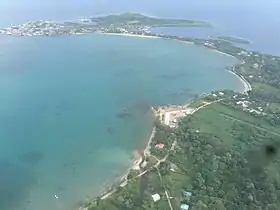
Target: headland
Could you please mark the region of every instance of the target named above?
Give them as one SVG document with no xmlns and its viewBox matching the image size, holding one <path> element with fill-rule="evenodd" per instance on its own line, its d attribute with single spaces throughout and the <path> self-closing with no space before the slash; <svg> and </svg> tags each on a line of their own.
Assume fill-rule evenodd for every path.
<svg viewBox="0 0 280 210">
<path fill-rule="evenodd" d="M 271 79 L 265 78 L 264 74 L 272 79 L 274 77 L 263 69 L 264 66 L 271 62 L 280 62 L 280 58 L 276 56 L 268 55 L 257 52 L 249 51 L 234 45 L 227 40 L 217 39 L 202 39 L 173 36 L 169 36 L 161 34 L 152 34 L 149 32 L 140 32 L 118 31 L 117 34 L 124 36 L 132 36 L 150 38 L 157 37 L 175 40 L 185 43 L 203 46 L 209 49 L 225 55 L 234 57 L 242 62 L 233 66 L 229 71 L 240 79 L 244 86 L 244 90 L 240 93 L 228 90 L 217 90 L 199 97 L 186 105 L 173 105 L 161 107 L 154 107 L 152 108 L 158 120 L 154 131 L 150 138 L 144 154 L 139 161 L 135 162 L 137 167 L 133 166 L 123 182 L 113 192 L 102 197 L 102 202 L 96 199 L 86 205 L 86 208 L 93 209 L 98 209 L 106 204 L 110 203 L 109 195 L 113 196 L 112 200 L 121 198 L 130 187 L 135 185 L 136 180 L 141 180 L 148 176 L 153 176 L 158 173 L 160 182 L 164 181 L 161 173 L 168 174 L 180 170 L 180 174 L 186 173 L 179 163 L 173 164 L 176 160 L 169 156 L 174 150 L 178 152 L 182 150 L 182 144 L 178 140 L 171 137 L 182 129 L 182 121 L 188 120 L 191 121 L 192 117 L 187 117 L 200 113 L 205 109 L 205 113 L 209 111 L 208 107 L 217 107 L 230 106 L 237 110 L 242 110 L 246 116 L 248 115 L 267 116 L 269 113 L 265 113 L 261 100 L 253 101 L 260 96 L 254 93 L 261 90 L 254 85 L 261 83 L 274 86 Z M 172 201 L 174 193 L 164 187 L 162 193 L 152 195 L 153 199 L 155 195 L 158 197 L 164 196 L 166 199 L 164 206 L 169 206 L 171 210 L 172 208 L 179 205 Z M 164 132 L 168 139 L 161 139 L 156 135 L 159 131 L 161 137 Z M 144 158 L 147 163 L 142 167 L 138 167 L 139 163 L 143 163 Z M 200 129 L 194 129 L 195 135 L 200 135 Z M 112 32 L 106 31 L 101 33 L 111 33 L 116 36 L 116 31 Z M 166 164 L 171 166 L 168 167 L 171 172 L 166 172 Z M 188 199 L 183 202 L 188 206 L 186 203 L 191 203 Z M 158 206 L 156 199 L 152 205 Z M 226 116 L 228 113 L 221 113 Z M 168 163 L 164 163 L 168 160 Z"/>
<path fill-rule="evenodd" d="M 241 121 L 248 126 L 248 124 L 253 125 L 254 129 L 269 131 L 273 135 L 279 135 L 278 131 L 275 129 L 279 123 L 270 104 L 279 104 L 280 99 L 277 95 L 280 91 L 279 83 L 280 77 L 276 74 L 277 70 L 280 66 L 280 58 L 276 56 L 264 54 L 257 52 L 249 51 L 234 45 L 227 40 L 215 39 L 202 39 L 173 36 L 169 36 L 161 34 L 152 34 L 149 29 L 153 27 L 169 26 L 196 27 L 210 27 L 206 23 L 182 20 L 148 18 L 142 15 L 128 14 L 122 15 L 113 15 L 102 17 L 92 19 L 94 23 L 69 23 L 57 24 L 42 22 L 31 23 L 21 26 L 17 26 L 0 30 L 1 35 L 40 36 L 49 36 L 72 35 L 95 32 L 114 35 L 131 36 L 150 38 L 159 38 L 170 39 L 193 44 L 199 45 L 226 55 L 234 57 L 243 62 L 234 66 L 229 72 L 238 76 L 244 85 L 244 90 L 242 93 L 226 90 L 217 90 L 202 96 L 186 105 L 179 105 L 152 108 L 158 120 L 155 129 L 154 127 L 146 147 L 143 152 L 139 152 L 139 157 L 128 171 L 118 179 L 116 184 L 98 198 L 90 200 L 83 208 L 90 209 L 98 209 L 98 207 L 106 204 L 106 200 L 115 195 L 118 202 L 122 205 L 125 199 L 121 199 L 126 195 L 127 185 L 134 185 L 137 179 L 141 179 L 150 173 L 152 177 L 158 173 L 158 181 L 162 183 L 165 175 L 169 175 L 172 172 L 176 171 L 180 174 L 188 174 L 187 169 L 182 166 L 180 162 L 188 163 L 182 156 L 174 158 L 174 151 L 180 154 L 185 149 L 190 153 L 200 154 L 193 150 L 185 148 L 183 140 L 178 134 L 184 135 L 180 129 L 184 129 L 185 134 L 194 140 L 203 139 L 206 134 L 207 127 L 205 121 L 200 125 L 205 126 L 205 130 L 195 127 L 196 120 L 203 120 L 206 115 L 212 114 L 218 118 L 222 116 L 228 120 L 233 120 L 236 124 Z M 172 187 L 168 184 L 159 189 L 159 194 L 154 191 L 153 197 L 154 203 L 158 201 L 155 197 L 162 196 L 166 197 L 166 205 L 173 209 L 173 205 L 177 207 L 178 202 L 173 203 L 172 198 L 177 195 L 175 191 L 171 191 Z M 194 205 L 194 202 L 180 197 L 180 203 L 190 203 Z M 203 116 L 199 115 L 196 119 L 189 117 L 202 112 L 206 110 Z M 197 158 L 198 164 L 203 164 L 207 160 L 206 156 L 201 163 L 201 158 Z M 263 126 L 252 122 L 257 119 L 261 119 Z M 134 206 L 134 200 L 129 200 L 130 203 L 125 203 L 126 206 Z M 255 199 L 252 194 L 249 199 L 253 202 Z M 158 137 L 157 133 L 161 133 L 161 137 L 166 136 L 164 139 Z M 245 116 L 250 120 L 245 121 L 241 116 Z M 270 120 L 270 127 L 264 123 Z M 200 191 L 199 187 L 193 187 L 196 191 Z M 215 138 L 222 138 L 219 133 Z M 271 89 L 275 90 L 275 93 L 270 92 Z M 237 115 L 230 115 L 232 111 Z M 202 180 L 198 185 L 203 185 Z M 188 127 L 184 127 L 184 124 L 188 124 Z M 190 143 L 192 148 L 196 147 Z M 210 134 L 206 137 L 213 137 Z M 189 198 L 192 193 L 188 193 Z M 132 21 L 130 17 L 134 17 Z"/>
</svg>

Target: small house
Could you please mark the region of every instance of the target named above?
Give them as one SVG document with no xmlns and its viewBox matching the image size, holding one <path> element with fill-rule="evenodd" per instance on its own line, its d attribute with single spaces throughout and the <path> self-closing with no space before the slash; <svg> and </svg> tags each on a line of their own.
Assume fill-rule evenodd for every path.
<svg viewBox="0 0 280 210">
<path fill-rule="evenodd" d="M 189 205 L 185 204 L 182 204 L 180 207 L 181 210 L 188 210 L 189 209 Z"/>
<path fill-rule="evenodd" d="M 188 197 L 192 196 L 192 193 L 187 191 L 183 191 L 183 196 Z"/>
<path fill-rule="evenodd" d="M 156 143 L 155 148 L 159 149 L 163 149 L 165 145 L 161 143 L 158 144 L 157 145 Z"/>
<path fill-rule="evenodd" d="M 219 95 L 222 96 L 225 94 L 223 92 L 219 92 Z"/>
<path fill-rule="evenodd" d="M 247 103 L 248 105 L 247 101 L 237 101 L 236 103 L 237 105 L 241 105 L 243 108 L 247 108 L 248 107 Z"/>
<path fill-rule="evenodd" d="M 153 201 L 156 202 L 160 200 L 160 196 L 157 192 L 156 194 L 153 194 L 152 197 Z"/>
</svg>

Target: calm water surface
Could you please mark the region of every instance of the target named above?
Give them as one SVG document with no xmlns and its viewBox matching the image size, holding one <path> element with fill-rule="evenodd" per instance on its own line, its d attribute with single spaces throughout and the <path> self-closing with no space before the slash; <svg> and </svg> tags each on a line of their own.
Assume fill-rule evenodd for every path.
<svg viewBox="0 0 280 210">
<path fill-rule="evenodd" d="M 242 89 L 242 84 L 232 75 L 224 71 L 225 66 L 232 65 L 236 60 L 193 45 L 187 45 L 173 41 L 105 36 L 56 37 L 55 38 L 37 37 L 0 37 L 0 172 L 0 210 L 55 210 L 74 209 L 78 202 L 91 195 L 97 194 L 105 184 L 109 184 L 129 166 L 133 150 L 143 146 L 147 138 L 147 134 L 151 127 L 151 117 L 146 108 L 146 104 L 156 105 L 172 103 L 183 103 L 191 99 L 194 95 L 220 88 Z M 164 29 L 164 33 L 205 38 L 218 35 L 232 35 L 251 40 L 252 44 L 244 47 L 254 50 L 276 54 L 280 54 L 280 29 L 279 2 L 275 0 L 257 2 L 253 0 L 243 1 L 239 0 L 230 2 L 221 0 L 206 2 L 201 0 L 179 1 L 146 0 L 140 1 L 122 0 L 118 1 L 108 0 L 65 0 L 11 1 L 0 1 L 0 27 L 23 23 L 29 20 L 67 20 L 79 17 L 118 12 L 135 11 L 157 16 L 174 17 L 208 21 L 214 25 L 215 29 Z M 124 110 L 128 110 L 128 114 L 124 114 Z M 55 199 L 55 193 L 59 198 Z"/>
<path fill-rule="evenodd" d="M 103 186 L 110 183 L 130 165 L 133 151 L 144 145 L 152 125 L 152 118 L 146 104 L 156 105 L 188 102 L 194 95 L 220 88 L 243 89 L 242 85 L 238 79 L 225 71 L 225 67 L 234 64 L 237 60 L 203 48 L 168 40 L 95 35 L 93 36 L 59 37 L 55 38 L 41 37 L 6 37 L 2 39 L 0 50 L 0 132 L 1 136 L 0 159 L 0 210 L 47 210 L 74 209 L 80 201 L 89 196 L 99 193 Z"/>
</svg>

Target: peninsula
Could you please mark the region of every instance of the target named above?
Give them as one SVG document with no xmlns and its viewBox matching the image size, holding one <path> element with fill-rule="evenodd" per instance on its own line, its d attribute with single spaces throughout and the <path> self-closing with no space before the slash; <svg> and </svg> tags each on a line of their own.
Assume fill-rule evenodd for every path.
<svg viewBox="0 0 280 210">
<path fill-rule="evenodd" d="M 219 36 L 216 38 L 227 41 L 234 43 L 244 44 L 248 44 L 251 42 L 245 39 L 240 38 L 231 36 Z"/>
<path fill-rule="evenodd" d="M 184 210 L 193 209 L 217 210 L 236 209 L 269 209 L 274 210 L 279 209 L 280 185 L 279 177 L 280 173 L 279 165 L 280 159 L 276 154 L 279 149 L 280 135 L 280 57 L 249 51 L 220 40 L 211 40 L 189 39 L 192 42 L 238 58 L 241 62 L 229 69 L 246 83 L 244 93 L 239 93 L 229 90 L 217 90 L 196 99 L 187 105 L 177 105 L 153 108 L 157 121 L 155 122 L 156 132 L 148 147 L 149 151 L 145 154 L 144 158 L 137 167 L 131 168 L 127 176 L 102 196 L 86 202 L 84 209 L 93 210 L 110 209 L 114 210 L 131 209 L 180 209 Z M 172 37 L 172 39 L 186 40 L 189 38 Z M 268 157 L 266 153 L 272 149 L 272 156 Z"/>
<path fill-rule="evenodd" d="M 185 43 L 192 43 L 236 58 L 241 61 L 228 69 L 242 80 L 245 86 L 244 92 L 240 93 L 229 90 L 216 90 L 195 99 L 187 105 L 177 105 L 162 107 L 152 107 L 153 111 L 157 117 L 153 131 L 146 150 L 141 154 L 141 158 L 126 174 L 99 197 L 87 200 L 81 209 L 94 210 L 108 209 L 113 210 L 131 209 L 135 210 L 146 209 L 180 209 L 184 210 L 193 209 L 209 210 L 244 209 L 252 209 L 256 210 L 267 209 L 275 210 L 279 209 L 280 197 L 280 159 L 276 152 L 279 151 L 280 131 L 280 57 L 247 50 L 234 45 L 232 38 L 202 39 L 174 36 L 169 36 L 162 34 L 152 34 L 150 29 L 154 27 L 174 26 L 187 27 L 210 27 L 209 23 L 174 19 L 162 19 L 149 17 L 136 13 L 126 13 L 122 14 L 91 18 L 78 22 L 57 23 L 42 21 L 31 22 L 23 25 L 0 30 L 2 35 L 43 36 L 70 35 L 74 34 L 95 32 L 128 35 L 136 35 L 176 40 Z"/>
<path fill-rule="evenodd" d="M 149 31 L 141 30 L 132 31 L 123 28 L 116 30 L 103 30 L 102 33 L 155 37 L 177 40 L 183 43 L 192 43 L 236 58 L 241 61 L 227 70 L 239 77 L 244 83 L 244 92 L 240 93 L 229 90 L 216 90 L 195 99 L 189 105 L 176 105 L 152 108 L 157 118 L 154 131 L 145 152 L 130 170 L 107 191 L 99 197 L 87 200 L 81 209 L 95 210 L 108 209 L 116 210 L 127 209 L 207 209 L 278 209 L 280 186 L 279 178 L 280 170 L 278 166 L 280 159 L 274 155 L 267 157 L 267 149 L 277 152 L 280 139 L 280 84 L 280 57 L 247 50 L 235 45 L 228 40 L 220 39 L 203 39 L 153 34 Z"/>
</svg>

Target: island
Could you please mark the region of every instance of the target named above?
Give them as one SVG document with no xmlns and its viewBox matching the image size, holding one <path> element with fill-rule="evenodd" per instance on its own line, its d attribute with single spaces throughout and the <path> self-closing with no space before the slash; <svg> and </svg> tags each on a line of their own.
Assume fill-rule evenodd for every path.
<svg viewBox="0 0 280 210">
<path fill-rule="evenodd" d="M 250 41 L 249 41 L 245 39 L 240 38 L 231 36 L 219 36 L 216 38 L 227 41 L 234 43 L 245 44 L 250 44 Z"/>
<path fill-rule="evenodd" d="M 201 21 L 187 20 L 182 19 L 160 18 L 152 17 L 148 16 L 138 13 L 123 13 L 119 14 L 115 14 L 104 16 L 88 18 L 76 21 L 71 21 L 59 23 L 60 22 L 46 21 L 41 20 L 39 21 L 31 21 L 21 25 L 0 29 L 0 35 L 6 35 L 29 36 L 56 36 L 84 34 L 88 33 L 101 32 L 110 32 L 143 33 L 149 33 L 149 29 L 157 27 L 212 27 L 212 25 L 206 22 Z"/>
<path fill-rule="evenodd" d="M 146 148 L 140 152 L 132 167 L 100 196 L 86 200 L 83 206 L 78 209 L 87 210 L 122 210 L 127 209 L 140 210 L 145 209 L 154 210 L 177 209 L 186 210 L 190 209 L 207 210 L 245 209 L 260 210 L 264 209 L 273 210 L 279 209 L 280 197 L 280 158 L 278 152 L 280 148 L 280 57 L 244 49 L 225 39 L 203 39 L 155 34 L 151 33 L 150 28 L 165 26 L 178 26 L 189 27 L 198 26 L 209 27 L 208 23 L 187 21 L 176 19 L 165 19 L 155 18 L 133 13 L 91 18 L 78 22 L 57 23 L 42 21 L 30 22 L 24 25 L 1 30 L 0 34 L 9 35 L 52 35 L 65 35 L 96 32 L 109 34 L 130 35 L 153 37 L 179 41 L 183 44 L 195 44 L 216 52 L 235 57 L 240 61 L 226 70 L 238 77 L 244 83 L 244 92 L 235 92 L 231 90 L 215 90 L 194 99 L 188 104 L 150 107 L 156 118 L 153 129 Z"/>
</svg>

